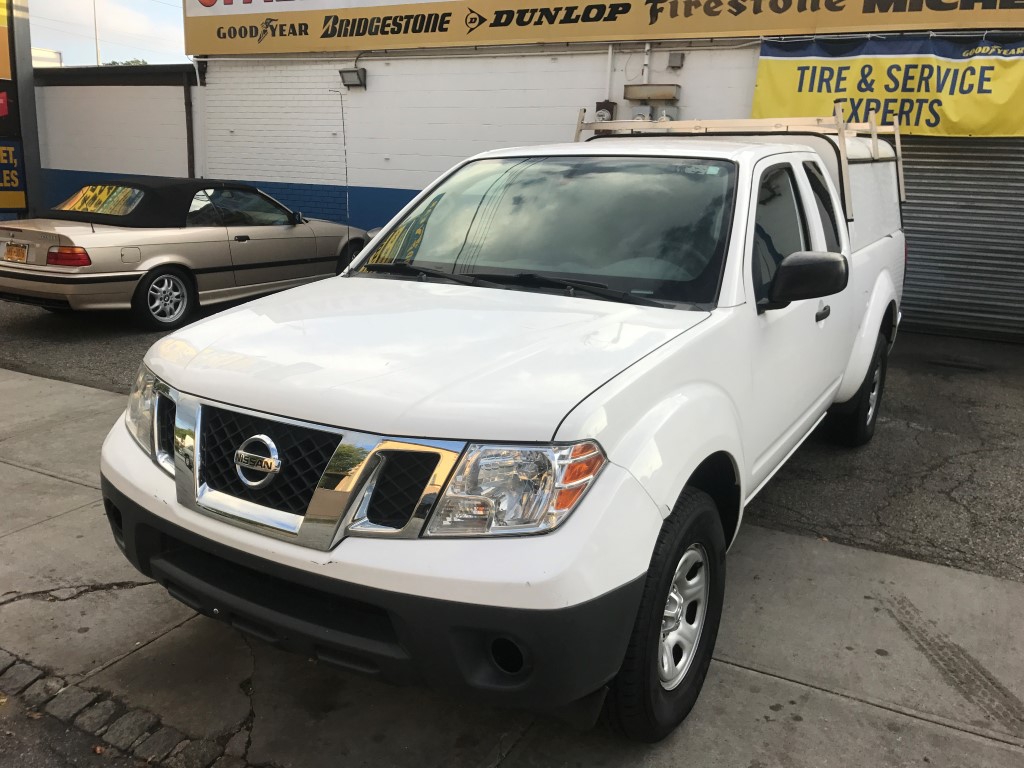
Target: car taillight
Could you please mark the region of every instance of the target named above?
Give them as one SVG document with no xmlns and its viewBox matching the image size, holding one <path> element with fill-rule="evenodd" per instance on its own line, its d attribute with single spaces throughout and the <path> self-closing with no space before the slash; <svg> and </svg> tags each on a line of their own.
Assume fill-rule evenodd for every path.
<svg viewBox="0 0 1024 768">
<path fill-rule="evenodd" d="M 75 267 L 88 266 L 92 263 L 88 253 L 85 249 L 80 247 L 54 246 L 49 249 L 47 255 L 47 265 L 53 265 Z"/>
</svg>

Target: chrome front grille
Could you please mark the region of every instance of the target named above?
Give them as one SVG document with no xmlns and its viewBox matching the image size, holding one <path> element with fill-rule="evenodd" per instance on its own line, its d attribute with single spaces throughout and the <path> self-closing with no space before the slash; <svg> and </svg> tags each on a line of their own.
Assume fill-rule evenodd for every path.
<svg viewBox="0 0 1024 768">
<path fill-rule="evenodd" d="M 219 408 L 207 406 L 202 410 L 199 483 L 209 488 L 258 505 L 299 516 L 304 515 L 321 478 L 340 442 L 338 434 Z M 241 480 L 235 466 L 235 452 L 243 442 L 254 435 L 267 435 L 276 445 L 283 468 L 268 486 L 255 490 L 248 487 Z"/>
<path fill-rule="evenodd" d="M 346 536 L 415 538 L 418 534 L 465 446 L 465 442 L 401 439 L 316 425 L 242 409 L 228 408 L 170 390 L 166 394 L 173 406 L 173 471 L 179 503 L 192 510 L 259 533 L 316 549 L 329 550 Z M 259 461 L 275 458 L 256 448 L 242 447 L 256 437 L 256 447 L 272 443 L 278 457 L 254 475 L 268 481 L 253 488 L 254 471 L 237 464 L 251 454 Z M 167 435 L 166 415 L 157 417 L 165 422 L 157 435 Z"/>
</svg>

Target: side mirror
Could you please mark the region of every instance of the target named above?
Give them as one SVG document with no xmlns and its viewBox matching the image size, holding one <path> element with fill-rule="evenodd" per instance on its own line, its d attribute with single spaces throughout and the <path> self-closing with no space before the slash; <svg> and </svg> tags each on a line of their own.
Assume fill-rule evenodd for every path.
<svg viewBox="0 0 1024 768">
<path fill-rule="evenodd" d="M 759 310 L 781 309 L 794 301 L 824 297 L 838 293 L 847 288 L 849 276 L 849 268 L 847 260 L 842 254 L 826 252 L 802 251 L 786 256 L 779 265 L 772 282 L 768 300 L 759 303 Z"/>
<path fill-rule="evenodd" d="M 291 224 L 296 225 L 303 224 L 305 221 L 305 219 L 301 212 L 292 212 L 290 216 Z"/>
</svg>

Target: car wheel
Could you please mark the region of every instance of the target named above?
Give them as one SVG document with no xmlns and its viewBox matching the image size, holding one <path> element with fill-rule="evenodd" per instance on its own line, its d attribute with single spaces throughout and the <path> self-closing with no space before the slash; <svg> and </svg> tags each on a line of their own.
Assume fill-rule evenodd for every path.
<svg viewBox="0 0 1024 768">
<path fill-rule="evenodd" d="M 864 445 L 872 439 L 878 419 L 887 374 L 888 341 L 884 334 L 879 334 L 867 374 L 856 394 L 849 402 L 833 407 L 827 418 L 827 427 L 829 435 L 837 442 L 852 447 Z"/>
<path fill-rule="evenodd" d="M 349 265 L 353 259 L 356 257 L 365 245 L 360 241 L 350 241 L 343 246 L 339 252 L 336 268 L 336 275 L 340 275 Z"/>
<path fill-rule="evenodd" d="M 172 330 L 185 324 L 195 310 L 197 303 L 196 292 L 190 277 L 184 270 L 169 267 L 155 269 L 143 278 L 137 288 L 133 300 L 133 311 L 139 323 L 153 330 Z"/>
<path fill-rule="evenodd" d="M 622 667 L 612 683 L 605 704 L 604 718 L 612 729 L 633 740 L 653 743 L 666 737 L 691 711 L 704 683 L 716 641 L 724 600 L 726 544 L 716 504 L 705 492 L 686 488 L 661 529 L 646 580 L 639 610 Z"/>
</svg>

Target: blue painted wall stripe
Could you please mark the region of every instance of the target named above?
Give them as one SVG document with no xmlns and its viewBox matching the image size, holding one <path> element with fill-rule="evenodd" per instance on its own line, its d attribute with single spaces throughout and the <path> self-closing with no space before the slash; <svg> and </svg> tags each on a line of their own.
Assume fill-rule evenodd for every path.
<svg viewBox="0 0 1024 768">
<path fill-rule="evenodd" d="M 367 187 L 349 187 L 349 200 L 351 211 L 351 223 L 345 220 L 345 187 L 341 186 L 240 180 L 246 183 L 255 185 L 291 209 L 298 211 L 309 217 L 326 219 L 367 229 L 382 226 L 418 193 L 414 190 Z M 68 198 L 83 185 L 118 178 L 147 178 L 133 175 L 43 168 L 43 179 L 46 206 L 54 206 Z"/>
</svg>

